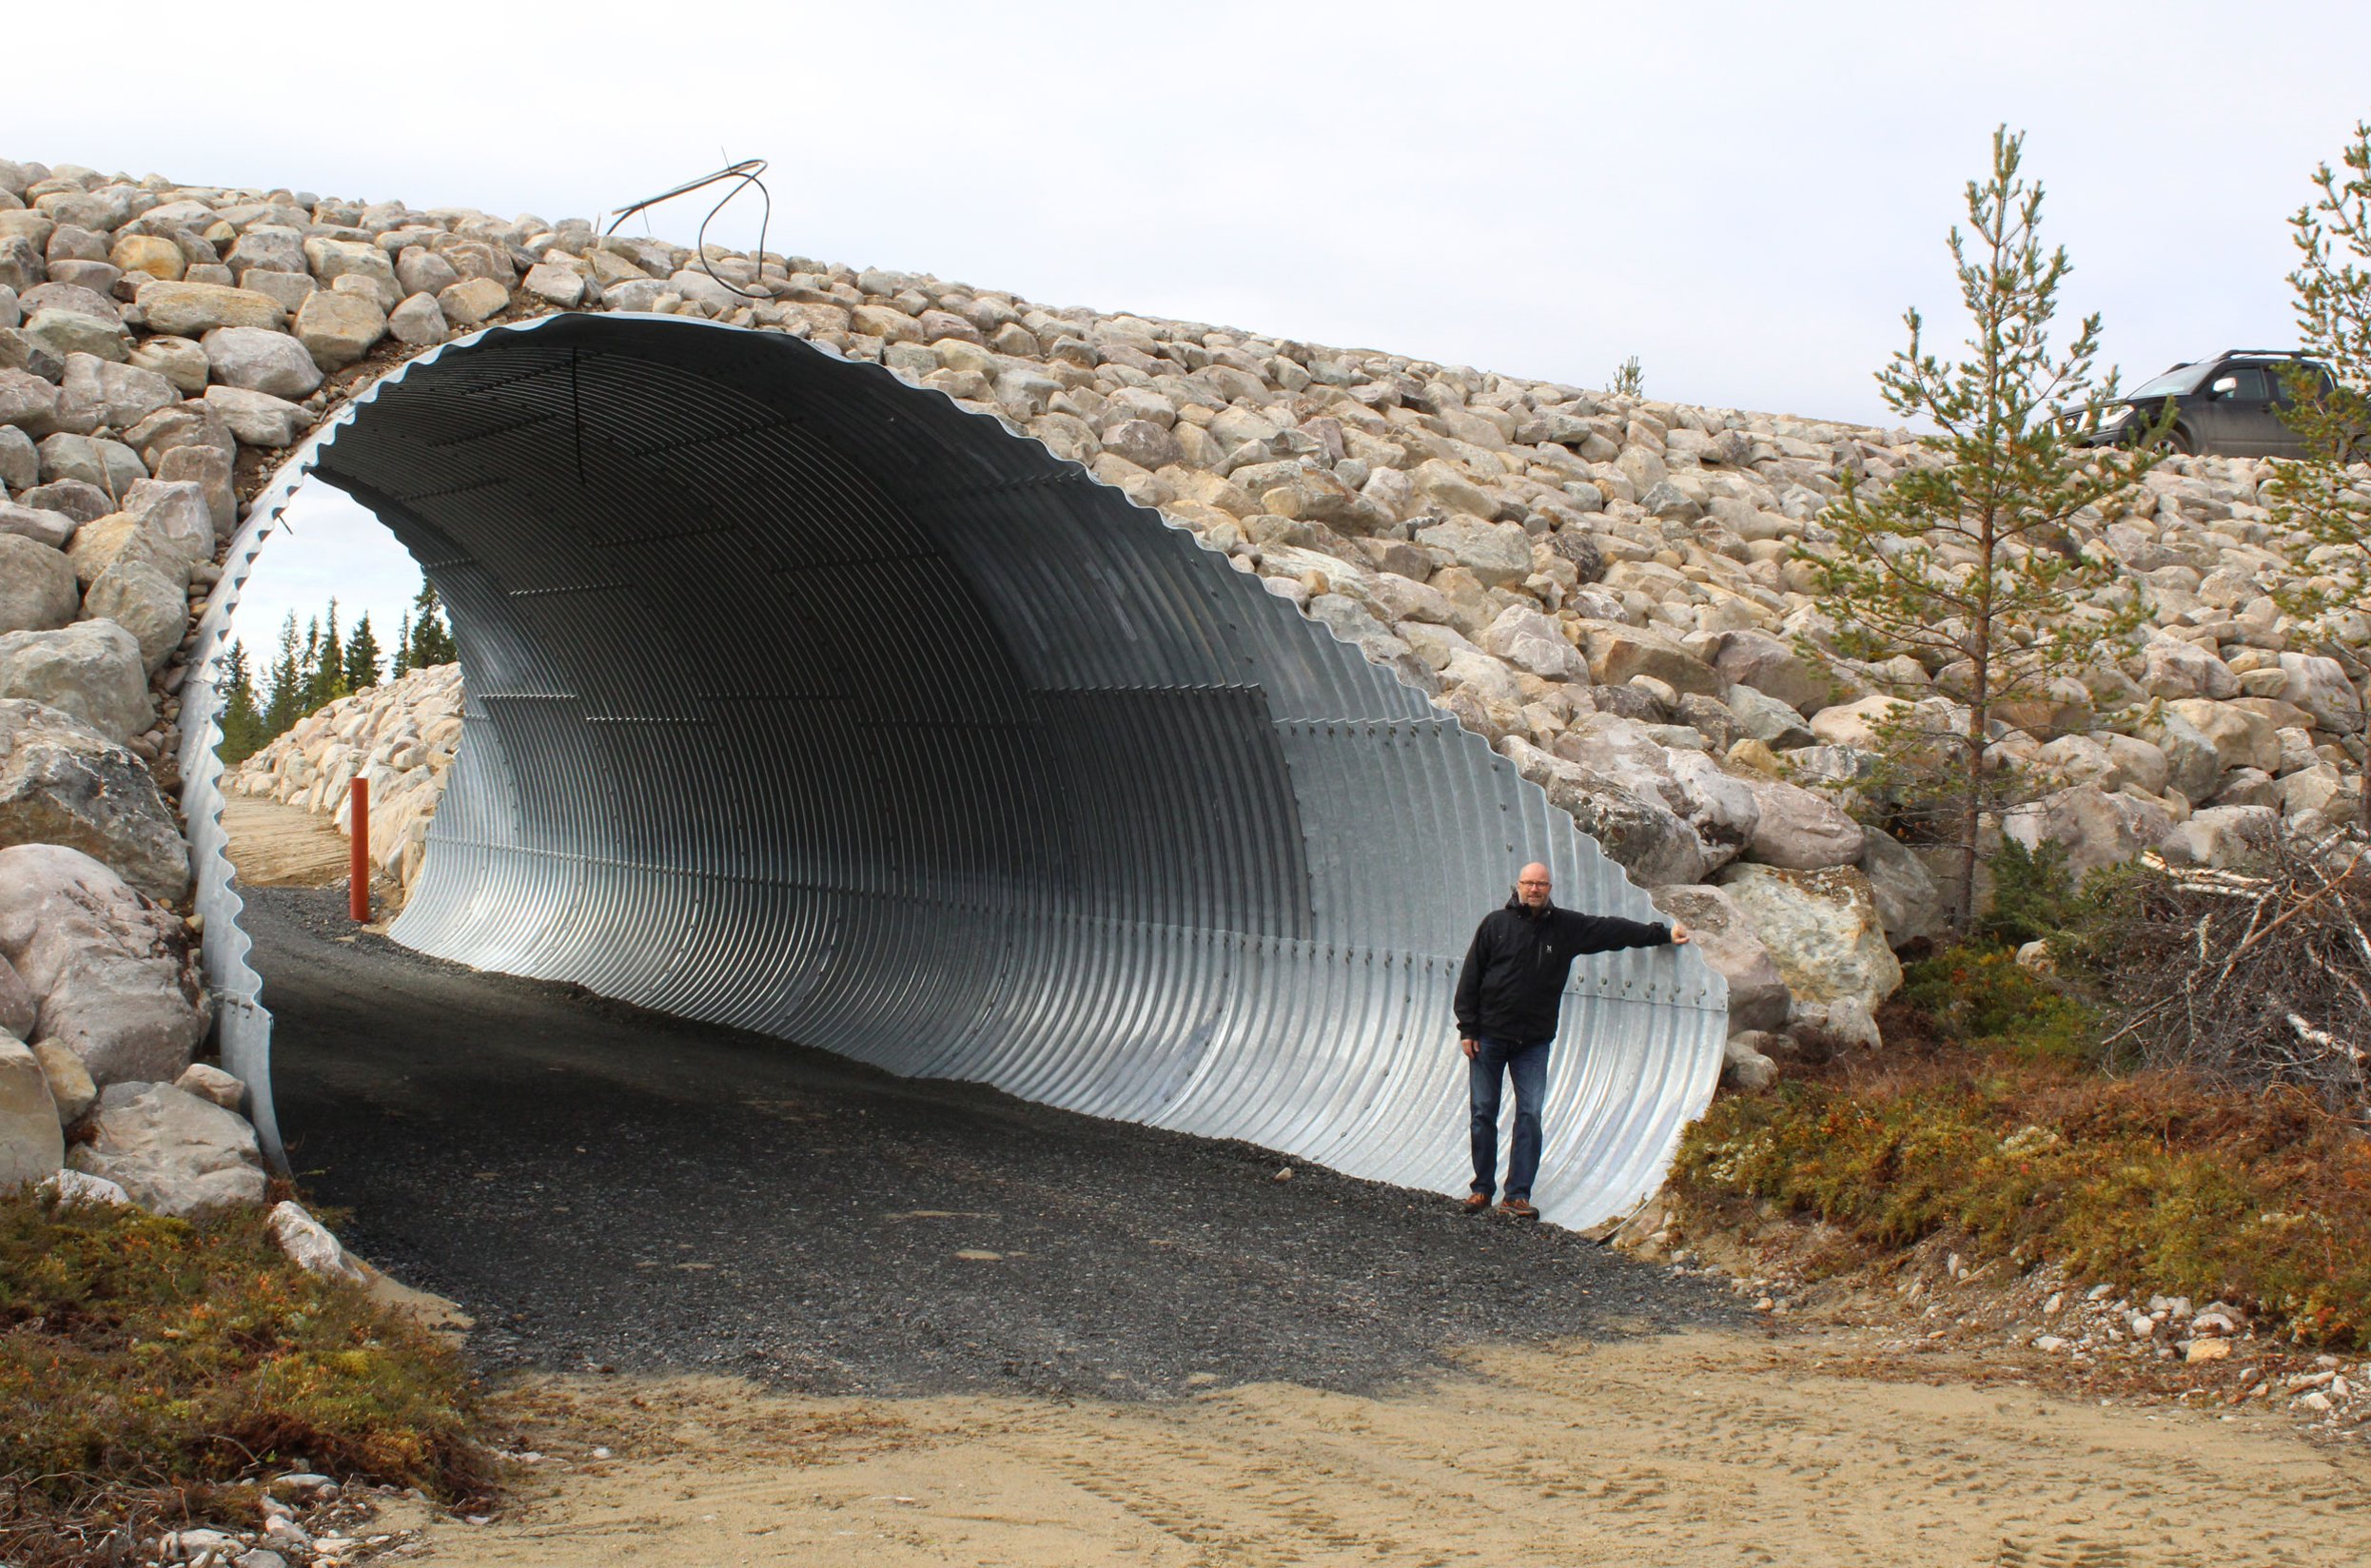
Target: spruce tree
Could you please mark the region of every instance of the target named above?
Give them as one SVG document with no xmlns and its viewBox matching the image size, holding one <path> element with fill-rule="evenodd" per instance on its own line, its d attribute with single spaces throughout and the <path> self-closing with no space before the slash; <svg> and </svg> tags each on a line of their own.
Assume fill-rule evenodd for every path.
<svg viewBox="0 0 2371 1568">
<path fill-rule="evenodd" d="M 261 749 L 266 741 L 265 718 L 258 706 L 248 657 L 242 642 L 235 640 L 225 658 L 220 679 L 220 704 L 216 720 L 223 735 L 218 754 L 225 765 L 235 765 Z"/>
<path fill-rule="evenodd" d="M 1832 652 L 1897 696 L 1891 722 L 1879 728 L 1880 772 L 1903 782 L 1927 832 L 1957 852 L 1954 925 L 1969 928 L 1984 818 L 2014 798 L 2021 783 L 1995 754 L 1995 724 L 2031 732 L 2055 706 L 2052 683 L 2097 664 L 2103 647 L 2134 629 L 2143 613 L 2136 595 L 2114 610 L 2091 602 L 2092 592 L 2119 580 L 2114 561 L 2076 549 L 2067 524 L 2128 492 L 2153 461 L 2146 450 L 2087 451 L 2080 445 L 2116 398 L 2116 374 L 2093 381 L 2101 318 L 2088 316 L 2064 352 L 2052 352 L 2048 332 L 2069 263 L 2065 248 L 2045 249 L 2038 231 L 2044 190 L 2021 176 L 2022 136 L 1996 130 L 1989 177 L 1966 186 L 1970 236 L 1954 226 L 1948 240 L 1972 329 L 1966 362 L 1947 363 L 1929 350 L 1920 313 L 1906 312 L 1911 342 L 1876 378 L 1889 408 L 1941 431 L 1920 441 L 1935 461 L 1911 467 L 1872 495 L 1847 470 L 1843 494 L 1822 516 L 1834 537 L 1825 553 L 1813 556 L 1817 596 L 1837 628 Z M 1966 706 L 1951 723 L 1931 723 L 1898 699 L 1930 696 L 1937 688 Z M 1891 680 L 1873 665 L 1908 653 L 1934 682 Z"/>
<path fill-rule="evenodd" d="M 2322 164 L 2314 174 L 2317 198 L 2289 220 L 2302 263 L 2290 276 L 2302 349 L 2324 362 L 2336 378 L 2334 385 L 2307 366 L 2294 366 L 2283 376 L 2291 405 L 2283 416 L 2305 448 L 2302 461 L 2279 461 L 2270 490 L 2276 522 L 2296 532 L 2295 564 L 2303 581 L 2280 597 L 2301 640 L 2338 663 L 2355 691 L 2353 725 L 2335 737 L 2363 771 L 2356 811 L 2360 827 L 2371 833 L 2371 750 L 2364 724 L 2366 688 L 2371 686 L 2371 480 L 2357 466 L 2371 458 L 2371 123 L 2361 123 L 2342 154 L 2342 174 Z"/>
<path fill-rule="evenodd" d="M 395 640 L 391 661 L 390 678 L 399 680 L 410 672 L 411 667 L 412 629 L 408 610 L 400 617 L 398 637 Z"/>
<path fill-rule="evenodd" d="M 337 599 L 332 596 L 327 605 L 325 622 L 308 672 L 308 693 L 307 713 L 316 712 L 346 695 L 345 675 L 345 652 L 339 629 Z"/>
<path fill-rule="evenodd" d="M 381 652 L 366 611 L 356 622 L 345 643 L 343 666 L 343 684 L 348 693 L 357 692 L 379 685 Z"/>
<path fill-rule="evenodd" d="M 424 581 L 413 603 L 417 614 L 412 626 L 410 669 L 422 669 L 453 662 L 457 657 L 454 641 L 444 622 L 440 598 L 434 586 Z"/>
<path fill-rule="evenodd" d="M 287 614 L 281 632 L 279 649 L 271 671 L 271 689 L 265 714 L 265 738 L 266 742 L 288 731 L 305 714 L 305 678 L 294 611 Z"/>
</svg>

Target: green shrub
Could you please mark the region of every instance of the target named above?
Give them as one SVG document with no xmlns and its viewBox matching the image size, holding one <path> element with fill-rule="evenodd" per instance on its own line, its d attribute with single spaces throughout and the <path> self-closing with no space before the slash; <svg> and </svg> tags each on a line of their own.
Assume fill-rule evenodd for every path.
<svg viewBox="0 0 2371 1568">
<path fill-rule="evenodd" d="M 2005 840 L 1991 860 L 1992 894 L 1989 909 L 1976 924 L 1975 934 L 1986 941 L 2015 947 L 2030 941 L 2050 939 L 2070 924 L 2076 904 L 2076 890 L 2068 869 L 2066 848 L 2054 839 L 2047 839 L 2030 852 L 2015 840 Z"/>
<path fill-rule="evenodd" d="M 2011 951 L 1959 946 L 1906 966 L 1901 1000 L 1935 1038 L 1946 1043 L 2027 1058 L 2083 1063 L 2095 1057 L 2100 1031 L 2094 1011 L 2076 996 L 2017 963 Z"/>
</svg>

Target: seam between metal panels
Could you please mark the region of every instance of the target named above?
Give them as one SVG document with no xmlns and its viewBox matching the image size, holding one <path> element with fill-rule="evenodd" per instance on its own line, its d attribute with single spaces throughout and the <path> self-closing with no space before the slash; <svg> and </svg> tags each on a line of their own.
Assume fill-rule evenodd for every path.
<svg viewBox="0 0 2371 1568">
<path fill-rule="evenodd" d="M 254 503 L 205 612 L 185 700 L 184 787 L 225 1065 L 246 1081 L 267 1147 L 280 1148 L 269 1091 L 269 1016 L 238 924 L 240 898 L 222 838 L 215 667 L 240 591 L 288 500 L 307 476 L 349 491 L 419 557 L 450 610 L 469 691 L 462 746 L 397 938 L 421 951 L 804 1042 L 905 1072 L 987 1081 L 1043 1103 L 1260 1144 L 1359 1175 L 1451 1192 L 1466 1184 L 1462 1081 L 1450 1004 L 1466 938 L 1527 858 L 1549 862 L 1569 906 L 1654 919 L 1648 897 L 1489 746 L 1190 535 L 991 418 L 795 339 L 665 317 L 565 315 L 487 330 L 422 356 L 376 383 L 297 448 Z M 1577 969 L 1547 1106 L 1551 1156 L 1535 1195 L 1548 1218 L 1577 1226 L 1627 1208 L 1652 1190 L 1720 1070 L 1726 989 L 1692 950 L 1584 958 Z"/>
</svg>

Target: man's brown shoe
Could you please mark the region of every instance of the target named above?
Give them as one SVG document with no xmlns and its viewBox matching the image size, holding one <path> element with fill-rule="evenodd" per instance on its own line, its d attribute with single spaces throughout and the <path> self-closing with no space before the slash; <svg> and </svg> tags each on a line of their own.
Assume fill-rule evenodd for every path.
<svg viewBox="0 0 2371 1568">
<path fill-rule="evenodd" d="M 1473 1191 L 1464 1201 L 1462 1206 L 1464 1212 L 1470 1214 L 1479 1214 L 1487 1210 L 1491 1205 L 1491 1195 Z"/>
<path fill-rule="evenodd" d="M 1499 1213 L 1515 1218 L 1526 1220 L 1538 1220 L 1539 1211 L 1526 1199 L 1510 1197 L 1500 1202 L 1498 1206 Z"/>
</svg>

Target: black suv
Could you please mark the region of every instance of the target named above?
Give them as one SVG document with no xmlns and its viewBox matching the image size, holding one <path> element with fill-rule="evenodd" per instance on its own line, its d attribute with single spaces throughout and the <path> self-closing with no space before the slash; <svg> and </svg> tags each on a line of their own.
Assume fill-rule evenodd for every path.
<svg viewBox="0 0 2371 1568">
<path fill-rule="evenodd" d="M 2230 350 L 2198 362 L 2179 365 L 2133 389 L 2109 413 L 2087 445 L 2129 444 L 2152 427 L 2170 397 L 2174 405 L 2174 421 L 2161 441 L 2171 452 L 2224 456 L 2302 457 L 2302 439 L 2282 421 L 2291 400 L 2283 376 L 2295 366 L 2320 379 L 2325 390 L 2336 385 L 2326 366 L 2293 351 Z"/>
</svg>

